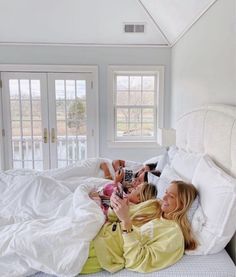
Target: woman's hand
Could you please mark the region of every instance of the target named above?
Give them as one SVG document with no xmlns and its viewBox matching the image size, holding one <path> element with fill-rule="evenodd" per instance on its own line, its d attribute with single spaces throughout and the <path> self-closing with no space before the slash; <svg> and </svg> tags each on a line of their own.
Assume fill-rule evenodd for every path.
<svg viewBox="0 0 236 277">
<path fill-rule="evenodd" d="M 119 170 L 115 172 L 115 176 L 114 179 L 115 183 L 121 183 L 124 177 L 124 171 L 122 168 L 120 169 Z"/>
<path fill-rule="evenodd" d="M 122 200 L 119 196 L 116 195 L 116 189 L 112 194 L 110 199 L 111 203 L 111 205 L 114 211 L 120 220 L 123 221 L 127 219 L 129 219 L 129 202 L 128 198 L 124 197 Z"/>
</svg>

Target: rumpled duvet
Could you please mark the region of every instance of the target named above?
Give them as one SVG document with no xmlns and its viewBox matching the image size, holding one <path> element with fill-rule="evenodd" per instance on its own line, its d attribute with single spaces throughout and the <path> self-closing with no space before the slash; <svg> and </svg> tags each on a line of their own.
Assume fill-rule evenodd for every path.
<svg viewBox="0 0 236 277">
<path fill-rule="evenodd" d="M 0 277 L 26 276 L 38 271 L 42 271 L 50 274 L 54 274 L 60 276 L 75 276 L 80 272 L 88 256 L 89 246 L 90 242 L 97 234 L 104 222 L 105 218 L 101 208 L 92 200 L 88 196 L 89 191 L 97 189 L 106 183 L 107 180 L 91 177 L 98 168 L 98 161 L 92 160 L 78 166 L 74 166 L 59 170 L 44 172 L 42 173 L 29 170 L 13 170 L 0 173 Z"/>
</svg>

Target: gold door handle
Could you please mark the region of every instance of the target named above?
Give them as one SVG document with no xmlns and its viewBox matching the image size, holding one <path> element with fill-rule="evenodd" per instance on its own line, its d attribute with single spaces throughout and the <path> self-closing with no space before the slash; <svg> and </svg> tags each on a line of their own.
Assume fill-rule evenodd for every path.
<svg viewBox="0 0 236 277">
<path fill-rule="evenodd" d="M 56 133 L 55 128 L 51 128 L 51 143 L 55 143 L 56 141 Z"/>
<path fill-rule="evenodd" d="M 43 139 L 44 143 L 47 143 L 48 141 L 48 132 L 47 128 L 44 128 L 44 132 Z"/>
</svg>

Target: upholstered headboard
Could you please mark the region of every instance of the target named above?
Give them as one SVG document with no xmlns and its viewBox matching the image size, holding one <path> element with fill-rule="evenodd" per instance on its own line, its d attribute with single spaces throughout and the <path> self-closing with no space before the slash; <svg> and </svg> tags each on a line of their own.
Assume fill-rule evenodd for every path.
<svg viewBox="0 0 236 277">
<path fill-rule="evenodd" d="M 232 176 L 236 178 L 236 106 L 224 105 L 215 104 L 217 105 L 208 105 L 185 114 L 178 119 L 176 126 L 176 146 L 189 152 L 204 153 L 209 155 L 214 161 L 214 162 Z M 234 262 L 236 262 L 236 234 L 227 247 L 227 249 Z"/>
</svg>

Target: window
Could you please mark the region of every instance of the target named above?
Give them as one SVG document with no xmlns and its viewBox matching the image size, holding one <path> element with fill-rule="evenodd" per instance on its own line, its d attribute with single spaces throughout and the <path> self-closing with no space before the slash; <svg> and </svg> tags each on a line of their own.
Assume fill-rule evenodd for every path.
<svg viewBox="0 0 236 277">
<path fill-rule="evenodd" d="M 120 146 L 127 145 L 136 147 L 138 142 L 139 143 L 147 142 L 147 146 L 157 142 L 157 128 L 162 125 L 162 119 L 163 77 L 163 67 L 143 66 L 144 67 L 109 66 L 109 76 L 110 84 L 109 89 L 110 101 L 109 105 L 111 108 L 109 115 L 111 115 L 109 122 L 109 141 L 112 146 L 118 145 Z"/>
</svg>

